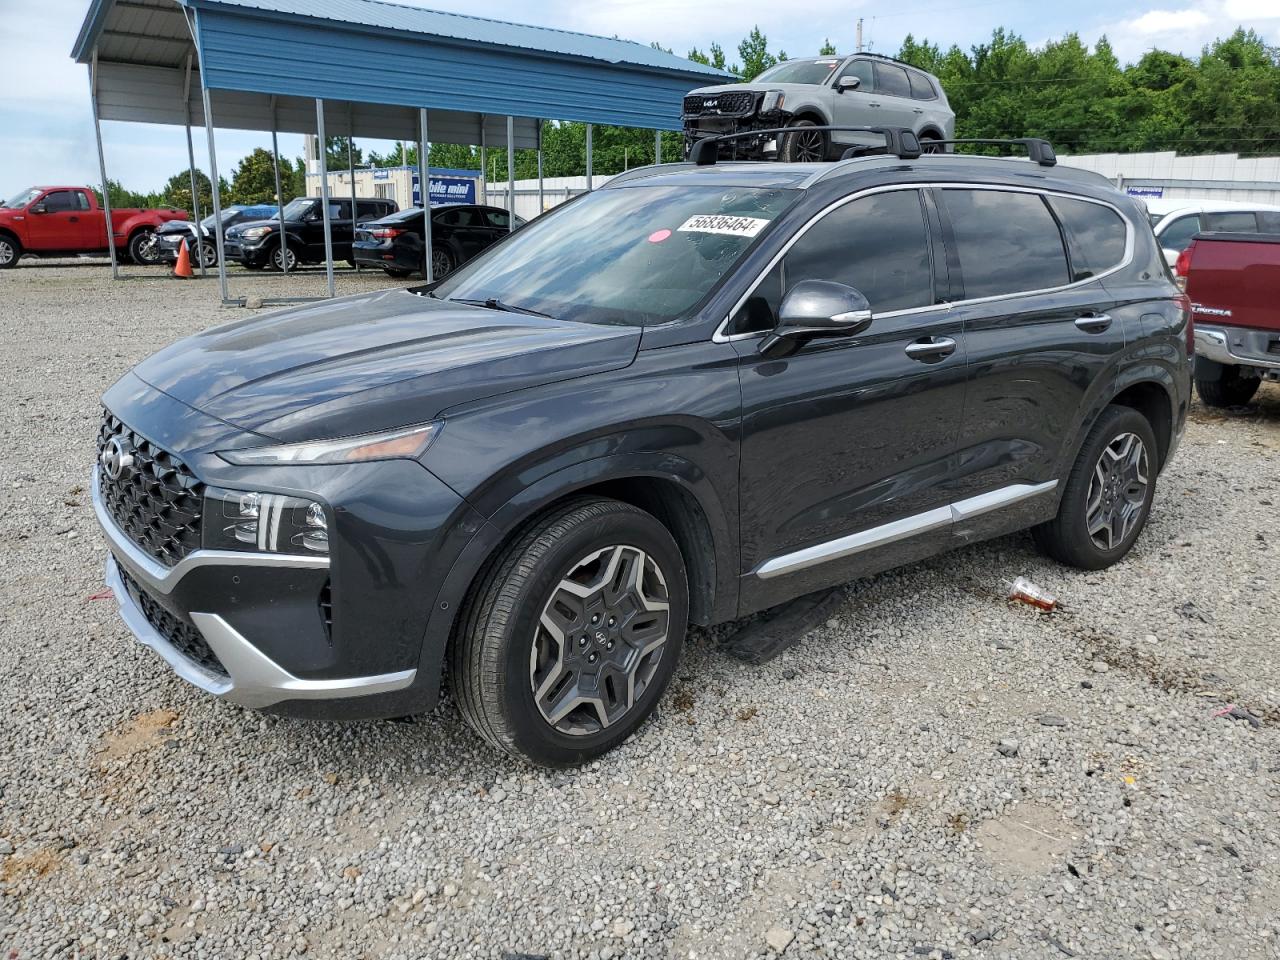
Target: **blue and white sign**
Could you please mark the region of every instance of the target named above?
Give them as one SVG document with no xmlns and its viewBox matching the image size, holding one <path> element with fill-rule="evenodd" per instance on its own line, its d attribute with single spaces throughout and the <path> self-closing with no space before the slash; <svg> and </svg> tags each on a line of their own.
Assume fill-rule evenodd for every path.
<svg viewBox="0 0 1280 960">
<path fill-rule="evenodd" d="M 1126 188 L 1127 195 L 1142 198 L 1164 198 L 1164 188 L 1157 186 L 1131 186 Z"/>
<path fill-rule="evenodd" d="M 429 191 L 431 204 L 462 203 L 476 203 L 476 181 L 470 178 L 458 177 L 430 176 L 429 181 Z M 420 178 L 415 174 L 412 179 L 412 202 L 414 206 L 422 206 Z"/>
<path fill-rule="evenodd" d="M 373 173 L 373 179 L 376 181 L 390 180 L 390 170 L 383 168 L 374 168 Z"/>
</svg>

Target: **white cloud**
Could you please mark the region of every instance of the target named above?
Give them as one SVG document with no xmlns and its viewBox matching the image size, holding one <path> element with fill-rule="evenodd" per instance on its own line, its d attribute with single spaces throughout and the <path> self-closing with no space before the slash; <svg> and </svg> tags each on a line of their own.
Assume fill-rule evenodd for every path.
<svg viewBox="0 0 1280 960">
<path fill-rule="evenodd" d="M 1198 29 L 1211 22 L 1211 18 L 1201 10 L 1188 10 L 1175 11 L 1152 10 L 1128 22 L 1128 29 L 1145 34 L 1155 34 Z"/>
<path fill-rule="evenodd" d="M 1167 49 L 1195 57 L 1205 45 L 1216 39 L 1228 36 L 1239 26 L 1256 30 L 1272 43 L 1280 42 L 1280 3 L 1275 0 L 1194 0 L 1175 9 L 1151 8 L 1121 20 L 1102 25 L 1091 33 L 1095 36 L 1106 33 L 1121 61 L 1133 61 L 1152 48 Z"/>
</svg>

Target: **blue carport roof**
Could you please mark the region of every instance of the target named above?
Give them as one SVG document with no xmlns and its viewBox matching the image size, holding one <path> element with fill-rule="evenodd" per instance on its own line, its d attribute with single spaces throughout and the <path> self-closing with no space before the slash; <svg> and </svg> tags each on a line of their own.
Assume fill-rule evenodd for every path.
<svg viewBox="0 0 1280 960">
<path fill-rule="evenodd" d="M 135 13 L 142 9 L 186 10 L 194 24 L 198 65 L 210 89 L 292 97 L 413 107 L 495 116 L 569 120 L 679 130 L 681 99 L 689 89 L 724 80 L 725 73 L 638 42 L 369 0 L 136 0 L 122 5 Z M 127 30 L 115 36 L 134 36 L 133 47 L 113 43 L 109 20 L 116 0 L 93 0 L 72 56 L 85 63 L 102 40 L 101 60 L 154 65 L 182 52 L 174 39 L 156 37 L 156 46 L 146 50 L 146 40 Z"/>
</svg>

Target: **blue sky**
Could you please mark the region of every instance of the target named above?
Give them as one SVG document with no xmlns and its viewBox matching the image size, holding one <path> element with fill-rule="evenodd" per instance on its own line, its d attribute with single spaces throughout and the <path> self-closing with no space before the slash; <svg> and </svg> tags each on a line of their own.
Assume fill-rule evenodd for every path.
<svg viewBox="0 0 1280 960">
<path fill-rule="evenodd" d="M 405 0 L 416 5 L 660 43 L 680 53 L 718 41 L 732 57 L 739 41 L 755 23 L 767 34 L 772 49 L 784 49 L 791 57 L 815 53 L 827 37 L 843 51 L 853 49 L 856 20 L 864 17 L 864 36 L 872 50 L 892 54 L 908 32 L 946 46 L 956 42 L 966 48 L 987 38 L 994 27 L 1005 26 L 1037 44 L 1075 30 L 1089 43 L 1106 34 L 1122 60 L 1133 60 L 1154 46 L 1194 54 L 1207 42 L 1241 24 L 1258 30 L 1272 43 L 1280 45 L 1280 0 L 1079 0 L 1073 3 L 1019 2 L 1012 0 L 905 0 L 892 5 L 864 0 L 787 0 L 544 0 L 535 6 L 523 0 Z M 6 131 L 0 158 L 0 194 L 8 196 L 35 182 L 96 183 L 99 178 L 89 110 L 87 71 L 70 60 L 69 53 L 89 0 L 0 0 L 0 127 Z M 157 189 L 172 174 L 186 168 L 185 138 L 182 129 L 106 122 L 104 132 L 109 175 L 135 190 Z M 226 173 L 254 146 L 269 146 L 269 135 L 221 130 L 218 135 L 219 167 Z M 301 137 L 281 136 L 281 151 L 296 157 L 302 153 Z M 202 137 L 197 139 L 197 162 L 208 170 Z"/>
</svg>

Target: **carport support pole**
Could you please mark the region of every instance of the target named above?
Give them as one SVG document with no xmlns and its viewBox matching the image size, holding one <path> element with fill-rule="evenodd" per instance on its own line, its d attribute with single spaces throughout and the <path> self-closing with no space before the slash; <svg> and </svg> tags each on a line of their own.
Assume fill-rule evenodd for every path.
<svg viewBox="0 0 1280 960">
<path fill-rule="evenodd" d="M 538 201 L 538 210 L 536 215 L 541 215 L 545 210 L 544 194 L 543 171 L 543 121 L 539 119 L 537 129 L 537 159 Z"/>
<path fill-rule="evenodd" d="M 221 299 L 225 302 L 229 300 L 228 283 L 224 250 L 224 236 L 218 172 L 216 156 L 216 147 L 210 95 L 205 80 L 205 74 L 202 69 L 201 74 L 202 102 L 207 136 L 210 167 L 211 190 L 215 221 L 215 231 L 218 253 L 218 267 Z"/>
<path fill-rule="evenodd" d="M 90 67 L 91 101 L 101 180 L 104 217 L 113 279 L 120 279 L 113 231 L 105 157 L 101 133 L 97 94 L 97 65 L 98 61 L 97 48 L 93 50 Z"/>
<path fill-rule="evenodd" d="M 283 198 L 278 149 L 278 137 L 275 128 L 275 116 L 273 108 L 273 125 L 272 136 L 275 189 L 278 207 L 278 218 L 281 248 L 281 272 L 286 275 L 288 271 L 287 254 L 287 236 L 283 212 L 285 204 Z"/>
<path fill-rule="evenodd" d="M 194 221 L 197 225 L 197 243 L 202 245 L 203 235 L 198 226 L 201 221 L 192 134 L 191 130 L 189 110 L 188 111 L 188 121 L 185 127 L 189 159 L 189 168 L 190 184 L 192 195 L 192 212 Z M 196 250 L 199 262 L 200 274 L 203 279 L 207 276 L 205 258 Z"/>
<path fill-rule="evenodd" d="M 327 140 L 324 123 L 324 99 L 316 98 L 316 117 L 322 208 L 322 213 L 325 249 L 328 297 L 332 298 L 336 296 L 334 273 L 329 186 L 327 176 Z"/>
<path fill-rule="evenodd" d="M 427 108 L 419 108 L 419 143 L 418 147 L 420 191 L 423 209 L 423 231 L 424 277 L 428 284 L 434 283 L 432 250 L 431 208 L 429 174 L 428 115 Z"/>
<path fill-rule="evenodd" d="M 662 148 L 662 131 L 658 129 L 655 133 L 655 164 L 661 164 L 662 162 L 661 156 Z"/>
<path fill-rule="evenodd" d="M 585 127 L 586 147 L 586 189 L 588 193 L 593 190 L 593 125 L 589 123 Z"/>
<path fill-rule="evenodd" d="M 487 146 L 486 115 L 481 115 L 480 120 L 480 164 L 481 174 L 480 183 L 481 203 L 488 204 L 488 199 L 487 193 L 488 185 Z"/>
<path fill-rule="evenodd" d="M 514 136 L 514 117 L 510 115 L 507 118 L 507 154 L 509 233 L 514 231 L 515 227 L 515 159 Z"/>
<path fill-rule="evenodd" d="M 355 230 L 358 219 L 357 196 L 353 147 L 353 136 L 354 124 L 352 118 L 352 111 L 349 106 L 348 115 L 349 128 L 348 145 L 348 158 L 349 172 L 351 179 L 352 238 L 354 244 Z M 361 269 L 357 261 L 354 268 L 358 274 Z M 352 256 L 354 260 L 354 248 Z"/>
</svg>

